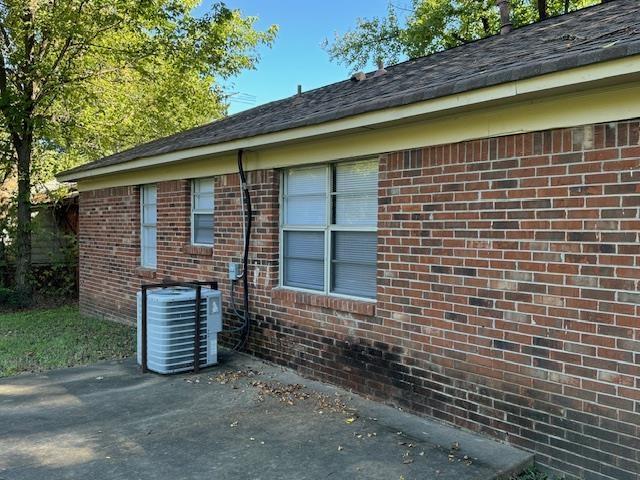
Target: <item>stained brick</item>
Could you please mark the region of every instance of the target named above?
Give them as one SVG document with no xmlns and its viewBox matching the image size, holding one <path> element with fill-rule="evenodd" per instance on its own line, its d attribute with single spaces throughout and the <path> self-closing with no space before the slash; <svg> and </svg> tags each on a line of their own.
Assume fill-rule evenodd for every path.
<svg viewBox="0 0 640 480">
<path fill-rule="evenodd" d="M 475 277 L 477 274 L 477 270 L 472 268 L 454 268 L 452 272 L 456 275 L 468 276 Z"/>
<path fill-rule="evenodd" d="M 446 312 L 444 317 L 448 320 L 451 320 L 457 322 L 463 323 L 467 323 L 467 315 L 462 314 L 453 312 Z"/>
<path fill-rule="evenodd" d="M 640 293 L 618 292 L 617 296 L 619 301 L 624 302 L 631 303 L 640 304 Z"/>
</svg>

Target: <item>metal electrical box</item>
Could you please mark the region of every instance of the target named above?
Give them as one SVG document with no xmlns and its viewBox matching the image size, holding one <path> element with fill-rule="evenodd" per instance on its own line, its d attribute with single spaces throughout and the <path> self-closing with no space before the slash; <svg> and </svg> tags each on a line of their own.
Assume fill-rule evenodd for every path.
<svg viewBox="0 0 640 480">
<path fill-rule="evenodd" d="M 238 279 L 241 273 L 241 267 L 239 263 L 231 262 L 229 262 L 228 265 L 229 280 L 233 281 Z"/>
</svg>

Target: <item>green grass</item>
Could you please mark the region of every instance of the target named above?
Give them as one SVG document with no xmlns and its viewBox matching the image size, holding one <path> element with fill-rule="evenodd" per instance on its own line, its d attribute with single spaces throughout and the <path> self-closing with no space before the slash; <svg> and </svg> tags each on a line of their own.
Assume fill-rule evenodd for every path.
<svg viewBox="0 0 640 480">
<path fill-rule="evenodd" d="M 549 477 L 548 475 L 540 471 L 536 467 L 532 467 L 517 475 L 510 480 L 553 480 L 553 478 L 557 480 L 562 480 L 558 477 Z"/>
<path fill-rule="evenodd" d="M 102 360 L 124 358 L 132 355 L 135 350 L 135 330 L 131 327 L 103 320 L 98 320 L 81 316 L 77 308 L 68 306 L 58 308 L 34 310 L 12 313 L 0 314 L 0 377 L 12 375 L 23 372 L 32 372 L 91 363 Z"/>
</svg>

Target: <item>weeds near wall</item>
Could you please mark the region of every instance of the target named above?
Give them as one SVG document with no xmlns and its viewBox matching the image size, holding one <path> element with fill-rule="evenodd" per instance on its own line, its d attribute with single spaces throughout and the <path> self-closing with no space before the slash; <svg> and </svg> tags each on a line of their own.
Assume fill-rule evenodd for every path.
<svg viewBox="0 0 640 480">
<path fill-rule="evenodd" d="M 510 478 L 513 480 L 561 480 L 565 477 L 551 477 L 547 474 L 539 470 L 535 467 L 531 467 L 518 475 Z"/>
<path fill-rule="evenodd" d="M 62 239 L 61 246 L 56 253 L 56 259 L 52 258 L 51 264 L 40 267 L 36 267 L 32 268 L 32 280 L 35 290 L 43 296 L 53 299 L 69 299 L 77 297 L 77 271 L 78 245 L 76 237 L 70 234 L 66 234 Z"/>
</svg>

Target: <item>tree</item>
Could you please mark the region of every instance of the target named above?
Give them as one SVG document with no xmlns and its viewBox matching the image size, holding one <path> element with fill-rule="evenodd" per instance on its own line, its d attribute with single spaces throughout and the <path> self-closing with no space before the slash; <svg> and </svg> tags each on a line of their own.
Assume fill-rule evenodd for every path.
<svg viewBox="0 0 640 480">
<path fill-rule="evenodd" d="M 246 17 L 220 3 L 215 3 L 207 14 L 197 17 L 192 14 L 199 0 L 1 0 L 0 5 L 0 120 L 5 137 L 0 139 L 0 152 L 4 153 L 0 173 L 14 171 L 18 179 L 16 230 L 16 288 L 28 292 L 31 250 L 30 231 L 30 193 L 34 161 L 51 166 L 52 155 L 62 157 L 71 163 L 113 151 L 141 140 L 180 129 L 202 119 L 202 113 L 213 116 L 223 113 L 220 90 L 215 88 L 215 79 L 228 77 L 255 65 L 258 59 L 256 47 L 273 42 L 276 26 L 260 32 L 254 28 L 256 18 Z M 211 102 L 210 107 L 197 109 L 195 115 L 181 105 L 180 98 L 187 104 Z"/>
<path fill-rule="evenodd" d="M 538 16 L 539 20 L 544 20 L 548 18 L 547 7 L 547 0 L 537 0 L 537 6 Z"/>
<path fill-rule="evenodd" d="M 405 9 L 389 4 L 386 17 L 367 19 L 357 19 L 356 27 L 342 35 L 336 34 L 332 42 L 325 40 L 324 46 L 332 60 L 345 65 L 355 71 L 365 67 L 380 59 L 386 64 L 392 64 L 406 58 L 414 58 L 450 48 L 482 38 L 499 33 L 500 25 L 499 14 L 494 0 L 414 0 L 402 25 L 399 19 L 399 12 Z M 600 0 L 511 0 L 512 22 L 514 27 L 525 25 L 541 19 L 571 11 L 600 2 Z"/>
</svg>

